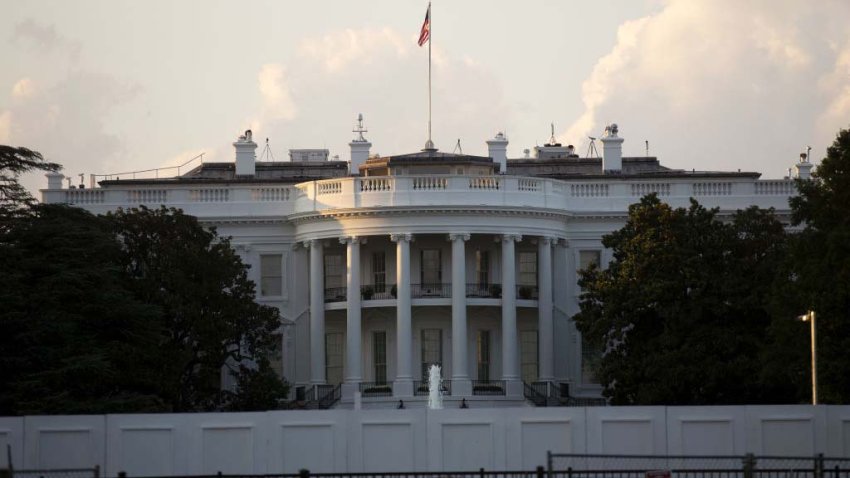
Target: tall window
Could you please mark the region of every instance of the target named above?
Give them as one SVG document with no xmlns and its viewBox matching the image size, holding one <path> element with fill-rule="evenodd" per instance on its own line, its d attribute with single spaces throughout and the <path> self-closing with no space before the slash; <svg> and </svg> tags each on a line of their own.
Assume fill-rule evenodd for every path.
<svg viewBox="0 0 850 478">
<path fill-rule="evenodd" d="M 490 330 L 479 330 L 477 338 L 477 380 L 486 382 L 490 380 Z"/>
<path fill-rule="evenodd" d="M 282 296 L 282 255 L 278 254 L 260 255 L 260 273 L 261 277 L 260 284 L 260 296 Z"/>
<path fill-rule="evenodd" d="M 325 340 L 326 366 L 326 382 L 329 384 L 340 384 L 343 380 L 343 368 L 344 346 L 343 334 L 338 332 L 326 333 Z"/>
<path fill-rule="evenodd" d="M 271 369 L 273 370 L 278 378 L 283 379 L 283 366 L 282 343 L 282 334 L 274 334 L 274 345 L 267 357 L 269 361 Z"/>
<path fill-rule="evenodd" d="M 581 367 L 582 383 L 587 384 L 593 384 L 598 383 L 598 378 L 596 377 L 595 370 L 601 358 L 602 353 L 600 349 L 590 344 L 582 337 L 582 360 Z"/>
<path fill-rule="evenodd" d="M 441 254 L 439 249 L 423 249 L 421 252 L 421 284 L 439 284 L 442 282 L 441 273 Z"/>
<path fill-rule="evenodd" d="M 538 377 L 538 334 L 536 330 L 525 330 L 520 332 L 521 371 L 522 381 L 529 383 L 537 381 Z"/>
<path fill-rule="evenodd" d="M 325 289 L 342 288 L 346 287 L 345 272 L 345 264 L 343 260 L 343 256 L 339 254 L 328 254 L 324 256 L 324 274 Z"/>
<path fill-rule="evenodd" d="M 490 280 L 489 275 L 489 255 L 488 251 L 476 250 L 476 277 L 478 285 L 486 286 L 489 285 Z"/>
<path fill-rule="evenodd" d="M 373 335 L 374 381 L 379 384 L 385 384 L 387 380 L 386 346 L 386 331 L 374 331 Z"/>
<path fill-rule="evenodd" d="M 432 364 L 436 364 L 442 366 L 442 329 L 422 329 L 421 334 L 421 369 L 423 380 L 428 380 L 429 369 Z"/>
<path fill-rule="evenodd" d="M 519 252 L 519 270 L 518 285 L 531 286 L 537 286 L 537 252 Z"/>
<path fill-rule="evenodd" d="M 583 270 L 588 268 L 592 264 L 600 265 L 600 251 L 596 250 L 584 250 L 579 252 L 579 269 Z"/>
<path fill-rule="evenodd" d="M 386 258 L 385 253 L 382 251 L 373 253 L 372 260 L 373 282 L 375 292 L 381 293 L 386 291 Z"/>
</svg>

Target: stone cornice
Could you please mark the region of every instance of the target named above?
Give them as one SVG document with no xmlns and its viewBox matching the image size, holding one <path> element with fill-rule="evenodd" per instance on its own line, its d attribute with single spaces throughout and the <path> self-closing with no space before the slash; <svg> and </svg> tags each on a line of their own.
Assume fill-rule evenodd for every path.
<svg viewBox="0 0 850 478">
<path fill-rule="evenodd" d="M 307 222 L 362 217 L 385 217 L 419 215 L 492 215 L 522 217 L 535 217 L 565 219 L 572 217 L 572 213 L 563 210 L 530 208 L 525 209 L 498 207 L 457 207 L 436 206 L 432 207 L 404 207 L 335 209 L 324 211 L 296 214 L 288 217 L 294 225 Z"/>
</svg>

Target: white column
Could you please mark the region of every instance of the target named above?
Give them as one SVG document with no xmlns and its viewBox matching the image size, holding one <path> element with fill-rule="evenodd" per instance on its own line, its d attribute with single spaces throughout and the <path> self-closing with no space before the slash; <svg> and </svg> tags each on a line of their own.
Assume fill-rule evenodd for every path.
<svg viewBox="0 0 850 478">
<path fill-rule="evenodd" d="M 324 296 L 324 279 L 323 246 L 320 240 L 305 241 L 304 246 L 310 248 L 310 371 L 311 369 L 310 380 L 312 384 L 322 384 L 326 383 L 325 356 L 325 331 Z"/>
<path fill-rule="evenodd" d="M 393 385 L 394 391 L 394 396 L 403 397 L 409 397 L 413 396 L 412 355 L 412 325 L 410 273 L 410 243 L 413 235 L 407 234 L 393 234 L 390 239 L 397 243 L 396 273 L 397 305 L 397 334 L 396 345 L 397 349 L 396 378 Z"/>
<path fill-rule="evenodd" d="M 468 355 L 467 346 L 467 319 L 465 253 L 465 241 L 469 240 L 470 235 L 463 233 L 449 234 L 449 239 L 452 244 L 452 288 L 451 292 L 452 302 L 452 393 L 456 396 L 462 396 L 471 395 L 472 391 L 469 377 L 467 359 Z"/>
<path fill-rule="evenodd" d="M 554 333 L 553 314 L 552 253 L 551 249 L 554 239 L 550 237 L 541 237 L 538 243 L 538 266 L 539 282 L 538 305 L 538 365 L 540 381 L 554 381 L 554 366 L 553 343 Z"/>
<path fill-rule="evenodd" d="M 347 331 L 346 382 L 356 384 L 362 380 L 361 363 L 361 342 L 362 338 L 361 315 L 360 257 L 360 250 L 361 238 L 355 237 L 342 237 L 339 241 L 347 246 Z"/>
<path fill-rule="evenodd" d="M 521 240 L 522 236 L 517 234 L 506 234 L 501 236 L 502 241 L 502 377 L 507 383 L 507 394 L 512 395 L 522 395 L 522 390 L 518 368 L 518 346 L 516 308 L 516 278 L 515 243 Z"/>
</svg>

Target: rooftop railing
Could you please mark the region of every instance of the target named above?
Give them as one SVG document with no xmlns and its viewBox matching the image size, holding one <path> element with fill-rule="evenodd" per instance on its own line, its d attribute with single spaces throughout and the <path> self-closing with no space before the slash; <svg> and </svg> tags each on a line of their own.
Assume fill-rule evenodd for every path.
<svg viewBox="0 0 850 478">
<path fill-rule="evenodd" d="M 797 193 L 794 180 L 754 180 L 746 177 L 709 179 L 680 177 L 646 180 L 614 177 L 583 180 L 562 180 L 513 176 L 433 176 L 348 177 L 314 181 L 291 185 L 276 185 L 233 183 L 203 185 L 156 182 L 149 184 L 112 182 L 107 187 L 88 189 L 43 189 L 44 202 L 79 204 L 94 210 L 136 206 L 142 204 L 155 208 L 161 204 L 185 208 L 187 212 L 200 216 L 221 214 L 221 204 L 227 204 L 229 214 L 250 216 L 304 214 L 338 209 L 422 206 L 531 208 L 598 212 L 608 210 L 621 211 L 643 195 L 655 193 L 671 204 L 687 205 L 688 198 L 697 197 L 705 206 L 736 209 L 748 203 L 766 207 L 787 208 L 787 198 Z"/>
</svg>

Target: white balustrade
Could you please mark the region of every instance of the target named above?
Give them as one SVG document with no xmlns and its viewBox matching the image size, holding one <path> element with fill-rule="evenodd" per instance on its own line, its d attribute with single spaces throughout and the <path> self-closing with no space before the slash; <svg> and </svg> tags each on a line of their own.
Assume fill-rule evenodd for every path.
<svg viewBox="0 0 850 478">
<path fill-rule="evenodd" d="M 189 200 L 192 202 L 202 202 L 206 203 L 211 202 L 225 202 L 229 201 L 229 189 L 223 188 L 207 188 L 203 189 L 190 189 Z"/>
<path fill-rule="evenodd" d="M 359 191 L 363 192 L 384 192 L 393 190 L 393 179 L 388 177 L 379 177 L 375 178 L 363 178 L 359 179 L 360 185 Z"/>
<path fill-rule="evenodd" d="M 127 191 L 127 202 L 130 204 L 153 204 L 158 205 L 167 203 L 167 191 L 162 189 L 133 189 Z"/>
<path fill-rule="evenodd" d="M 266 187 L 262 188 L 253 188 L 251 191 L 252 200 L 263 202 L 273 202 L 288 201 L 290 198 L 291 190 L 287 187 Z"/>
<path fill-rule="evenodd" d="M 765 180 L 755 182 L 755 195 L 784 195 L 791 196 L 797 194 L 796 186 L 793 180 Z"/>
<path fill-rule="evenodd" d="M 105 196 L 105 190 L 101 189 L 68 189 L 66 192 L 65 202 L 69 204 L 99 204 L 104 202 Z"/>
<path fill-rule="evenodd" d="M 448 178 L 444 176 L 430 176 L 426 177 L 413 177 L 412 186 L 414 190 L 446 190 L 448 187 Z"/>
<path fill-rule="evenodd" d="M 609 197 L 609 185 L 604 183 L 579 183 L 570 185 L 570 196 L 575 197 Z"/>
<path fill-rule="evenodd" d="M 342 190 L 342 180 L 335 180 L 333 181 L 321 181 L 317 183 L 317 195 L 341 194 Z"/>
<path fill-rule="evenodd" d="M 501 178 L 493 177 L 482 176 L 480 177 L 470 177 L 468 181 L 468 188 L 472 190 L 500 190 L 502 186 Z"/>
<path fill-rule="evenodd" d="M 630 185 L 631 189 L 631 196 L 640 197 L 650 194 L 655 193 L 659 196 L 669 196 L 671 191 L 671 187 L 670 183 L 634 183 Z"/>
<path fill-rule="evenodd" d="M 518 178 L 518 190 L 523 191 L 539 191 L 541 188 L 542 181 L 538 179 L 526 178 Z"/>
</svg>

